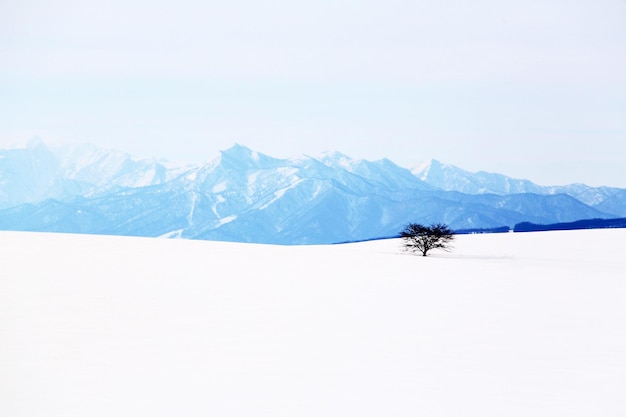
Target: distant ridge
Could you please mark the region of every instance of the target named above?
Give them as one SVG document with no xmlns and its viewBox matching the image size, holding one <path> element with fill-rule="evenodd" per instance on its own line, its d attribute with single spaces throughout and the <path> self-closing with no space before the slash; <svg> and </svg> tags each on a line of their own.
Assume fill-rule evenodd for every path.
<svg viewBox="0 0 626 417">
<path fill-rule="evenodd" d="M 516 179 L 500 174 L 481 171 L 474 173 L 446 164 L 433 160 L 417 165 L 411 169 L 412 173 L 425 182 L 439 189 L 449 191 L 456 191 L 468 194 L 492 194 L 503 195 L 532 193 L 544 195 L 567 194 L 586 204 L 605 212 L 611 213 L 618 216 L 626 216 L 626 190 L 612 187 L 593 187 L 582 184 L 573 184 L 558 186 L 542 186 L 525 179 Z"/>
</svg>

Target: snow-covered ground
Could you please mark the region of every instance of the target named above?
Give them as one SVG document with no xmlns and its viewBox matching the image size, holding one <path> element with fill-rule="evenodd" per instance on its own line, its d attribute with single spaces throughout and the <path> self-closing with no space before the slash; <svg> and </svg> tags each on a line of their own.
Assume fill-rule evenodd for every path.
<svg viewBox="0 0 626 417">
<path fill-rule="evenodd" d="M 7 232 L 0 232 L 0 417 L 240 416 L 259 417 L 542 416 L 625 416 L 626 408 L 626 229 L 459 236 L 451 253 L 435 252 L 428 259 L 403 253 L 397 239 L 332 246 L 278 246 L 178 240 Z"/>
</svg>

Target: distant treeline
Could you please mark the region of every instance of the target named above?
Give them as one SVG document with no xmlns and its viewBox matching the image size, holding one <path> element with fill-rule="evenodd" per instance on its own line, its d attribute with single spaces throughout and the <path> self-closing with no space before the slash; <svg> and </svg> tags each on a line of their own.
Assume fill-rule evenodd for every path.
<svg viewBox="0 0 626 417">
<path fill-rule="evenodd" d="M 588 219 L 572 222 L 549 224 L 545 225 L 526 222 L 519 223 L 515 225 L 513 231 L 518 232 L 542 231 L 561 230 L 597 229 L 610 228 L 626 228 L 626 218 L 619 218 L 615 219 Z"/>
<path fill-rule="evenodd" d="M 505 233 L 510 231 L 517 232 L 545 231 L 560 230 L 600 229 L 607 228 L 626 228 L 626 218 L 618 218 L 614 219 L 585 219 L 572 222 L 568 222 L 549 224 L 539 224 L 528 222 L 517 223 L 512 229 L 507 226 L 492 228 L 460 229 L 454 232 L 460 234 L 493 233 Z"/>
</svg>

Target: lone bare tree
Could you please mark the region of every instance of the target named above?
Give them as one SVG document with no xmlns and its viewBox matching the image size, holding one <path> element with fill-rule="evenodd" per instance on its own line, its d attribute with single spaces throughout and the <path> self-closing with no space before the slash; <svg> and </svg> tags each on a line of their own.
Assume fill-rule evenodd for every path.
<svg viewBox="0 0 626 417">
<path fill-rule="evenodd" d="M 414 223 L 410 223 L 399 233 L 403 241 L 403 245 L 406 250 L 414 252 L 418 252 L 427 257 L 428 252 L 433 249 L 437 249 L 450 250 L 451 242 L 454 238 L 455 234 L 447 225 L 440 223 L 434 224 L 430 226 L 425 226 L 421 224 Z"/>
</svg>

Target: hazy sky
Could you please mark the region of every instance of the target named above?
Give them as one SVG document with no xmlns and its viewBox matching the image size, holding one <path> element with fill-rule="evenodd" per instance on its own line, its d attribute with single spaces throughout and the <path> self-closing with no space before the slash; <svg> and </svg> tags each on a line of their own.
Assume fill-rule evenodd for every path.
<svg viewBox="0 0 626 417">
<path fill-rule="evenodd" d="M 164 1 L 0 0 L 0 146 L 5 147 L 37 135 L 47 142 L 88 142 L 137 154 L 199 163 L 236 142 L 279 158 L 335 149 L 356 158 L 379 159 L 385 157 L 407 167 L 432 158 L 472 171 L 485 170 L 530 179 L 543 185 L 579 182 L 626 187 L 626 0 L 425 1 L 413 0 L 361 1 L 351 0 L 279 1 Z"/>
</svg>

